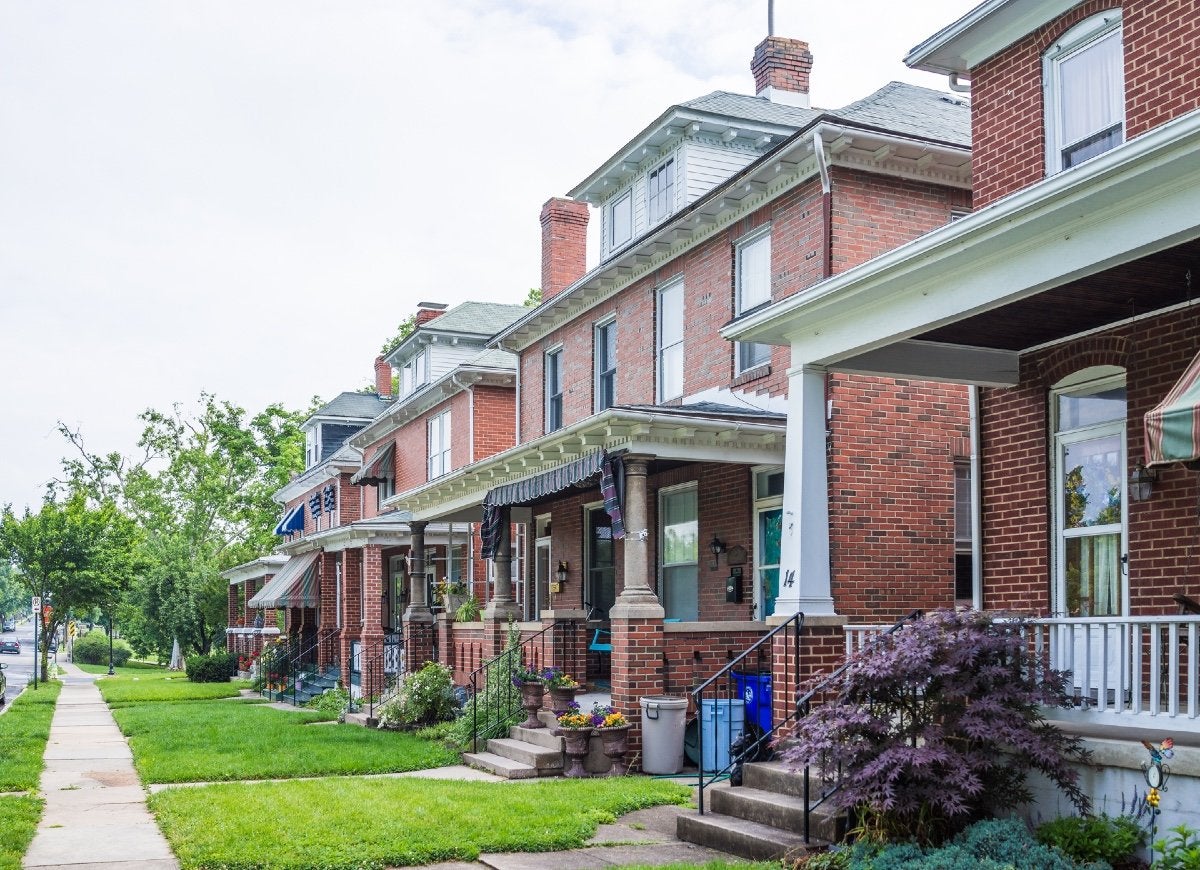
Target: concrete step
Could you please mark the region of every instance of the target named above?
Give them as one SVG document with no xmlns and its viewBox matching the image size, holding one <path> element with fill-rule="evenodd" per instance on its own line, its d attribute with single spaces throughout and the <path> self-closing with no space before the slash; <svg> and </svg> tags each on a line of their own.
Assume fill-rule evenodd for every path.
<svg viewBox="0 0 1200 870">
<path fill-rule="evenodd" d="M 563 765 L 563 757 L 560 749 L 554 749 L 512 738 L 493 738 L 486 743 L 488 752 L 532 766 L 539 771 L 561 772 Z"/>
<path fill-rule="evenodd" d="M 488 752 L 463 753 L 463 763 L 470 766 L 480 768 L 508 779 L 527 779 L 538 778 L 539 772 L 533 766 Z"/>
<path fill-rule="evenodd" d="M 802 769 L 794 771 L 778 761 L 756 762 L 745 764 L 743 768 L 743 786 L 795 797 L 804 797 L 804 778 Z M 822 782 L 813 770 L 810 775 L 810 794 L 814 800 L 820 793 Z"/>
<path fill-rule="evenodd" d="M 743 786 L 734 788 L 720 788 L 707 791 L 712 812 L 766 825 L 789 832 L 803 833 L 805 804 L 803 798 Z M 821 807 L 810 813 L 810 832 L 812 836 L 831 842 L 840 840 L 845 831 L 844 816 Z"/>
<path fill-rule="evenodd" d="M 706 813 L 705 815 L 683 814 L 677 817 L 677 836 L 681 840 L 725 851 L 750 860 L 763 861 L 779 860 L 788 855 L 799 855 L 808 849 L 801 834 L 783 830 L 755 822 L 715 813 Z M 827 845 L 814 839 L 811 847 Z"/>
<path fill-rule="evenodd" d="M 548 728 L 538 729 L 530 729 L 519 726 L 512 726 L 509 734 L 510 738 L 562 752 L 563 744 L 563 739 Z"/>
</svg>

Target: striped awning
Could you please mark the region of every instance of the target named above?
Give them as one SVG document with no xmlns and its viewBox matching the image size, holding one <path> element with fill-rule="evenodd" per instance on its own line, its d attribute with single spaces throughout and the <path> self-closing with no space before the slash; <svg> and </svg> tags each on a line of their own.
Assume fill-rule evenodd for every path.
<svg viewBox="0 0 1200 870">
<path fill-rule="evenodd" d="M 481 554 L 482 558 L 492 558 L 495 554 L 501 519 L 500 507 L 527 504 L 598 476 L 598 481 L 604 494 L 605 506 L 612 520 L 613 535 L 617 540 L 624 537 L 619 492 L 621 486 L 619 461 L 602 451 L 595 451 L 577 459 L 524 479 L 496 487 L 488 492 L 483 502 L 483 518 L 480 531 L 482 543 Z"/>
<path fill-rule="evenodd" d="M 1159 405 L 1145 414 L 1145 463 L 1149 465 L 1191 461 L 1200 458 L 1200 354 L 1196 355 L 1179 379 Z"/>
<path fill-rule="evenodd" d="M 247 607 L 256 608 L 306 607 L 316 607 L 318 599 L 316 561 L 320 555 L 320 551 L 313 551 L 289 559 L 275 576 L 255 595 L 247 603 Z"/>
<path fill-rule="evenodd" d="M 274 530 L 274 535 L 284 535 L 302 531 L 304 527 L 305 514 L 304 513 L 304 504 L 300 503 L 291 509 L 285 512 L 283 517 Z"/>
<path fill-rule="evenodd" d="M 356 485 L 374 485 L 389 477 L 393 477 L 393 457 L 396 443 L 392 442 L 382 449 L 378 451 L 368 463 L 351 477 L 350 482 Z"/>
</svg>

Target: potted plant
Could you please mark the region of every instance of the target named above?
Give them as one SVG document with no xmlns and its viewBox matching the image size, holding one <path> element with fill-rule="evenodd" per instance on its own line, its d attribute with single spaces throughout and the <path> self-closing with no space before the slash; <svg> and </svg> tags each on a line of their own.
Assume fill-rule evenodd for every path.
<svg viewBox="0 0 1200 870">
<path fill-rule="evenodd" d="M 542 679 L 549 691 L 551 708 L 556 715 L 567 711 L 581 685 L 559 667 L 546 668 L 542 673 Z"/>
<path fill-rule="evenodd" d="M 582 760 L 589 754 L 590 740 L 594 724 L 593 716 L 582 712 L 577 702 L 571 701 L 567 710 L 557 717 L 559 734 L 564 738 L 564 752 L 569 762 L 563 776 L 570 778 L 583 778 L 587 776 Z"/>
<path fill-rule="evenodd" d="M 610 759 L 609 776 L 619 776 L 624 774 L 624 757 L 627 752 L 627 738 L 630 724 L 624 714 L 609 705 L 594 703 L 591 718 L 594 727 L 602 740 L 604 755 Z"/>
<path fill-rule="evenodd" d="M 467 584 L 461 580 L 452 580 L 443 576 L 434 586 L 435 596 L 440 599 L 447 613 L 453 614 L 463 602 L 467 594 Z"/>
<path fill-rule="evenodd" d="M 512 684 L 519 689 L 522 697 L 521 706 L 527 713 L 527 718 L 520 727 L 533 729 L 545 727 L 537 716 L 537 712 L 542 706 L 545 688 L 541 671 L 521 665 L 512 672 Z"/>
<path fill-rule="evenodd" d="M 478 599 L 473 595 L 468 595 L 454 612 L 454 617 L 456 622 L 471 622 L 476 621 L 480 618 L 481 608 Z"/>
</svg>

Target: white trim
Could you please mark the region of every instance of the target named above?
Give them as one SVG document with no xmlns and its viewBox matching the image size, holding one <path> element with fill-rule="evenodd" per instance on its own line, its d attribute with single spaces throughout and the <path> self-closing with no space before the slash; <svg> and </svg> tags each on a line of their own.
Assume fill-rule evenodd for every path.
<svg viewBox="0 0 1200 870">
<path fill-rule="evenodd" d="M 618 370 L 617 357 L 617 344 L 619 340 L 619 331 L 616 313 L 611 313 L 593 323 L 592 357 L 593 413 L 599 413 L 609 409 L 618 403 L 616 376 Z M 612 394 L 612 400 L 610 404 L 602 406 L 600 384 L 601 372 L 601 331 L 611 326 L 618 332 L 614 332 L 612 368 L 613 385 Z"/>
<path fill-rule="evenodd" d="M 686 369 L 686 285 L 681 274 L 655 288 L 655 392 L 658 403 L 679 398 L 684 395 L 684 376 Z M 664 389 L 664 353 L 668 348 L 663 345 L 663 327 L 665 322 L 663 300 L 664 294 L 675 290 L 679 291 L 678 321 L 680 334 L 679 341 L 671 344 L 670 349 L 678 348 L 681 359 L 680 364 L 678 392 L 666 396 Z"/>
<path fill-rule="evenodd" d="M 564 360 L 564 345 L 560 342 L 543 352 L 542 360 L 543 402 L 543 433 L 547 434 L 560 430 L 564 424 L 565 377 Z M 551 398 L 548 361 L 553 357 L 557 357 L 558 376 L 559 418 L 557 425 L 551 426 L 550 402 Z"/>
<path fill-rule="evenodd" d="M 1062 137 L 1061 124 L 1063 111 L 1060 72 L 1063 63 L 1097 47 L 1107 39 L 1116 38 L 1124 57 L 1122 12 L 1119 8 L 1098 13 L 1073 26 L 1042 55 L 1043 97 L 1045 143 L 1045 168 L 1048 175 L 1063 171 L 1062 151 L 1071 144 Z M 1121 141 L 1124 141 L 1125 121 L 1125 90 L 1122 62 L 1119 66 L 1120 72 L 1119 95 Z M 1089 131 L 1089 136 L 1109 128 Z"/>
</svg>

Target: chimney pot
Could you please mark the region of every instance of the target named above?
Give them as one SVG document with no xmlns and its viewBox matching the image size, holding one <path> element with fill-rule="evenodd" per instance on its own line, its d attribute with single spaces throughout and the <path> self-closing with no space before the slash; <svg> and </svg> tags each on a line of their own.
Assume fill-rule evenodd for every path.
<svg viewBox="0 0 1200 870">
<path fill-rule="evenodd" d="M 435 319 L 440 316 L 449 307 L 444 303 L 420 302 L 417 307 L 415 325 L 418 327 Z"/>
</svg>

